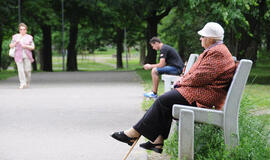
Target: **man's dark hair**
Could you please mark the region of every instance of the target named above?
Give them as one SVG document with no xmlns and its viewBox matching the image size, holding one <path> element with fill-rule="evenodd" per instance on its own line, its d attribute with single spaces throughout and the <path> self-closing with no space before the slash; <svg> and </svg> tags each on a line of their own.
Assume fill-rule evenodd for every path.
<svg viewBox="0 0 270 160">
<path fill-rule="evenodd" d="M 160 39 L 157 37 L 152 37 L 149 42 L 151 44 L 158 42 L 158 43 L 162 43 Z"/>
</svg>

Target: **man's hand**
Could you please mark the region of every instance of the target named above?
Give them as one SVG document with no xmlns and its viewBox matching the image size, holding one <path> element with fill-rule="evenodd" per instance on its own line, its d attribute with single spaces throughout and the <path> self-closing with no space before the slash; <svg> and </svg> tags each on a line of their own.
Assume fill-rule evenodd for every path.
<svg viewBox="0 0 270 160">
<path fill-rule="evenodd" d="M 144 67 L 145 70 L 149 70 L 152 69 L 152 65 L 150 64 L 145 64 Z"/>
</svg>

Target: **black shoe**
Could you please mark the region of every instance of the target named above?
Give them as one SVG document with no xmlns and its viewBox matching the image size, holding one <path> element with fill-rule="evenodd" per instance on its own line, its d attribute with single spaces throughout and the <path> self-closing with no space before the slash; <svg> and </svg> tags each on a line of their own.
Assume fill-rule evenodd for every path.
<svg viewBox="0 0 270 160">
<path fill-rule="evenodd" d="M 158 153 L 162 153 L 163 149 L 161 148 L 156 148 L 156 146 L 163 146 L 163 144 L 152 144 L 152 143 L 148 141 L 148 142 L 140 144 L 140 148 L 141 147 L 145 149 L 152 150 Z"/>
<path fill-rule="evenodd" d="M 137 138 L 138 140 L 138 137 L 133 137 L 131 138 L 127 136 L 124 132 L 125 131 L 120 131 L 122 132 L 114 132 L 111 136 L 117 140 L 122 142 L 126 143 L 131 146 L 134 142 Z"/>
</svg>

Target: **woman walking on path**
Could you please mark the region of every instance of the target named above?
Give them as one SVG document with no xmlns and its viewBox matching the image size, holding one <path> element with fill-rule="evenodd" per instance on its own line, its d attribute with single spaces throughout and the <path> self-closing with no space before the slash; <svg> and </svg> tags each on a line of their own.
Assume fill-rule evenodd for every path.
<svg viewBox="0 0 270 160">
<path fill-rule="evenodd" d="M 23 89 L 28 87 L 30 86 L 31 74 L 32 67 L 31 64 L 34 60 L 32 56 L 32 50 L 36 49 L 33 41 L 33 37 L 31 35 L 27 34 L 27 25 L 23 24 L 25 23 L 20 23 L 18 29 L 19 27 L 19 33 L 12 36 L 12 40 L 9 46 L 11 47 L 9 48 L 15 48 L 14 60 L 15 60 L 17 67 L 19 80 L 20 82 L 19 89 Z"/>
</svg>

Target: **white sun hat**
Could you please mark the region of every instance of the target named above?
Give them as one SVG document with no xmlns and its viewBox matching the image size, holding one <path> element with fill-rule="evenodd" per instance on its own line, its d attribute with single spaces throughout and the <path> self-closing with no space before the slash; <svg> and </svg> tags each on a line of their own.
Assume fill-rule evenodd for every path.
<svg viewBox="0 0 270 160">
<path fill-rule="evenodd" d="M 209 37 L 219 40 L 223 40 L 224 36 L 224 31 L 223 27 L 219 24 L 215 22 L 208 22 L 199 32 L 198 30 L 198 34 L 205 37 Z"/>
</svg>

